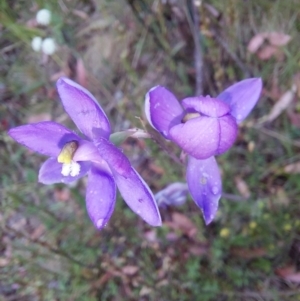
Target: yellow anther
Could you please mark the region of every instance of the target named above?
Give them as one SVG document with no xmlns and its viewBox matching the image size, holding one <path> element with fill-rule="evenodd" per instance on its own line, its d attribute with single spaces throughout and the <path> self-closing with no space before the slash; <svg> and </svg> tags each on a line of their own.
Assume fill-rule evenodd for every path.
<svg viewBox="0 0 300 301">
<path fill-rule="evenodd" d="M 199 113 L 194 112 L 196 113 L 188 113 L 183 117 L 181 122 L 184 123 L 191 119 L 196 118 L 201 116 L 201 114 Z"/>
<path fill-rule="evenodd" d="M 78 148 L 78 142 L 76 141 L 69 141 L 71 142 L 67 142 L 63 147 L 59 155 L 58 156 L 57 161 L 60 163 L 66 164 L 70 164 L 72 161 L 73 157 L 75 153 Z"/>
</svg>

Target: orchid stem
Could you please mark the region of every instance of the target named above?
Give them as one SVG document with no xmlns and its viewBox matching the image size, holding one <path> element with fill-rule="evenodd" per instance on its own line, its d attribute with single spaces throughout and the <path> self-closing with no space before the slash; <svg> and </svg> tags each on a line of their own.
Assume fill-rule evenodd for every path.
<svg viewBox="0 0 300 301">
<path fill-rule="evenodd" d="M 196 90 L 196 95 L 202 95 L 203 93 L 203 76 L 202 72 L 203 68 L 203 57 L 201 48 L 200 33 L 200 19 L 198 9 L 196 6 L 194 1 L 191 1 L 192 13 L 192 20 L 193 18 L 192 26 L 192 30 L 194 42 L 194 58 L 196 77 Z"/>
</svg>

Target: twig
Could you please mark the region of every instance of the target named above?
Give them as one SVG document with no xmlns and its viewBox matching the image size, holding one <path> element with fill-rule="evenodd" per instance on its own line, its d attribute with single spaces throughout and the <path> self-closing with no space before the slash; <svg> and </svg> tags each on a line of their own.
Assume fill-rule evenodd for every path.
<svg viewBox="0 0 300 301">
<path fill-rule="evenodd" d="M 155 131 L 151 129 L 149 130 L 147 130 L 145 123 L 140 117 L 136 116 L 136 118 L 140 121 L 142 126 L 144 130 L 155 143 L 163 149 L 172 160 L 181 165 L 183 165 L 183 163 L 178 158 L 175 154 L 171 153 L 166 144 L 165 145 L 165 140 L 161 138 L 161 136 Z"/>
<path fill-rule="evenodd" d="M 277 139 L 283 143 L 287 143 L 294 146 L 299 147 L 300 147 L 300 141 L 294 141 L 290 139 L 284 135 L 276 132 L 272 130 L 267 129 L 263 127 L 255 126 L 252 127 L 258 130 L 264 134 L 265 134 L 274 138 Z"/>
<path fill-rule="evenodd" d="M 228 200 L 236 202 L 241 202 L 246 201 L 249 199 L 242 196 L 226 193 L 222 193 L 222 197 L 227 199 Z"/>
<path fill-rule="evenodd" d="M 175 154 L 171 152 L 169 148 L 165 143 L 165 139 L 162 138 L 156 131 L 148 130 L 148 132 L 150 135 L 152 140 L 163 149 L 172 160 L 177 163 L 181 165 L 183 165 L 183 164 L 180 160 Z"/>
</svg>

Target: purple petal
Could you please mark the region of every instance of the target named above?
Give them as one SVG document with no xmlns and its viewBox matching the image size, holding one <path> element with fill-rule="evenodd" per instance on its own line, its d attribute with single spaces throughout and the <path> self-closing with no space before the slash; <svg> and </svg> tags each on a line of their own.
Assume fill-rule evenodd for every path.
<svg viewBox="0 0 300 301">
<path fill-rule="evenodd" d="M 200 96 L 201 97 L 191 97 L 183 99 L 182 102 L 183 107 L 189 112 L 190 111 L 194 112 L 195 111 L 200 113 L 206 116 L 215 117 L 220 117 L 225 115 L 229 113 L 230 109 L 230 107 L 225 103 L 217 99 L 212 98 L 208 96 L 204 97 Z"/>
<path fill-rule="evenodd" d="M 118 188 L 123 198 L 127 204 L 132 210 L 149 224 L 153 226 L 161 226 L 161 219 L 157 204 L 153 195 L 148 186 L 139 175 L 132 166 L 130 170 L 125 176 L 119 175 L 114 169 L 113 172 L 114 178 Z"/>
<path fill-rule="evenodd" d="M 98 168 L 105 172 L 109 174 L 111 173 L 110 168 L 108 164 L 103 158 L 100 154 L 95 144 L 85 140 L 81 140 L 79 144 L 79 146 L 75 153 L 73 157 L 73 160 L 77 162 L 80 161 L 91 161 L 94 165 L 96 164 Z M 127 160 L 126 162 L 128 162 L 128 168 L 130 168 L 130 164 Z M 111 152 L 108 148 L 107 153 Z M 100 147 L 101 150 L 104 147 Z M 105 138 L 100 138 L 103 139 Z"/>
<path fill-rule="evenodd" d="M 189 157 L 186 176 L 189 189 L 192 197 L 195 202 L 199 207 L 202 210 L 206 225 L 208 225 L 214 218 L 216 214 L 218 207 L 219 200 L 221 196 L 222 192 L 222 185 L 221 178 L 218 166 L 214 156 L 204 160 L 197 160 L 193 157 Z"/>
<path fill-rule="evenodd" d="M 238 132 L 238 127 L 235 118 L 229 115 L 219 118 L 220 134 L 219 138 L 220 137 L 218 149 L 216 153 L 217 154 L 219 155 L 225 152 L 232 146 L 236 139 Z"/>
<path fill-rule="evenodd" d="M 38 178 L 40 183 L 46 184 L 48 185 L 56 183 L 70 183 L 82 177 L 87 173 L 90 168 L 91 164 L 90 162 L 77 162 L 81 167 L 80 172 L 78 176 L 64 176 L 61 174 L 62 168 L 62 164 L 57 162 L 57 158 L 48 158 L 42 165 L 40 169 Z"/>
<path fill-rule="evenodd" d="M 238 123 L 242 121 L 246 118 L 253 108 L 257 102 L 260 96 L 262 88 L 262 82 L 261 78 L 251 78 L 239 82 L 231 86 L 222 92 L 217 98 L 223 101 L 229 105 L 231 109 L 231 115 L 235 117 Z"/>
<path fill-rule="evenodd" d="M 198 159 L 205 159 L 215 154 L 218 148 L 219 142 L 220 131 L 219 120 L 216 118 L 205 117 L 203 116 L 189 120 L 185 123 L 180 124 L 175 126 L 171 128 L 169 134 L 172 140 L 180 146 L 185 152 L 194 157 Z"/>
<path fill-rule="evenodd" d="M 79 129 L 82 133 L 91 139 L 93 139 L 98 136 L 102 136 L 108 138 L 110 134 L 110 125 L 107 117 L 95 98 L 90 92 L 81 86 L 71 80 L 67 78 L 60 78 L 57 82 L 57 89 L 64 107 L 66 111 Z"/>
<path fill-rule="evenodd" d="M 8 133 L 14 140 L 32 150 L 47 156 L 57 157 L 65 143 L 74 140 L 79 141 L 82 139 L 71 131 L 62 125 L 54 122 L 48 121 L 43 122 L 34 123 L 21 126 L 10 129 Z"/>
<path fill-rule="evenodd" d="M 95 226 L 99 230 L 104 227 L 110 218 L 113 212 L 115 206 L 116 196 L 116 186 L 114 180 L 110 174 L 102 170 L 95 167 L 92 167 L 89 173 L 86 194 L 86 206 L 88 214 Z"/>
<path fill-rule="evenodd" d="M 123 175 L 127 175 L 127 173 L 130 173 L 131 169 L 131 165 L 128 159 L 122 152 L 122 151 L 109 141 L 103 138 L 99 138 L 94 141 L 94 142 L 99 154 L 107 163 L 111 169 L 115 170 L 118 174 Z"/>
<path fill-rule="evenodd" d="M 79 143 L 78 149 L 76 151 L 73 157 L 73 160 L 76 161 L 88 161 L 99 162 L 103 161 L 96 147 L 92 142 L 85 140 L 81 140 Z"/>
<path fill-rule="evenodd" d="M 165 88 L 160 86 L 156 86 L 150 90 L 146 95 L 145 100 L 145 113 L 148 120 L 150 124 L 166 138 L 169 138 L 168 132 L 171 127 L 179 123 L 180 123 L 184 113 L 182 108 L 175 96 L 171 92 Z"/>
</svg>

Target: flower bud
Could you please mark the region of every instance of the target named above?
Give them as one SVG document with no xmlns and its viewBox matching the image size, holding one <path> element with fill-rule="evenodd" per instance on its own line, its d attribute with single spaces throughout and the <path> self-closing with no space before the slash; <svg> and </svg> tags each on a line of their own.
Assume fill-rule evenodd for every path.
<svg viewBox="0 0 300 301">
<path fill-rule="evenodd" d="M 116 132 L 110 135 L 110 141 L 117 146 L 122 144 L 126 139 L 130 137 L 138 139 L 150 138 L 150 135 L 144 131 L 140 129 L 136 128 L 132 128 L 134 129 L 129 129 L 124 131 Z"/>
<path fill-rule="evenodd" d="M 38 24 L 43 25 L 45 26 L 50 24 L 51 18 L 51 12 L 47 9 L 42 9 L 38 11 L 36 15 L 36 20 Z"/>
<path fill-rule="evenodd" d="M 53 38 L 48 38 L 44 39 L 41 46 L 42 48 L 43 53 L 47 55 L 52 55 L 54 54 L 56 50 L 56 46 L 55 42 Z"/>
<path fill-rule="evenodd" d="M 33 38 L 31 42 L 31 46 L 34 51 L 37 52 L 41 51 L 42 43 L 42 38 L 38 36 L 37 36 Z"/>
</svg>

